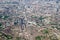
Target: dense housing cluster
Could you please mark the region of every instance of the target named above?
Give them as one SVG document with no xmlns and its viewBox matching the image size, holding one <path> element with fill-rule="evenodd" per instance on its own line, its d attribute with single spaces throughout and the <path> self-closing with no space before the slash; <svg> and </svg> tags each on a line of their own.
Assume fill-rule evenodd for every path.
<svg viewBox="0 0 60 40">
<path fill-rule="evenodd" d="M 0 40 L 60 40 L 60 0 L 0 0 Z"/>
</svg>

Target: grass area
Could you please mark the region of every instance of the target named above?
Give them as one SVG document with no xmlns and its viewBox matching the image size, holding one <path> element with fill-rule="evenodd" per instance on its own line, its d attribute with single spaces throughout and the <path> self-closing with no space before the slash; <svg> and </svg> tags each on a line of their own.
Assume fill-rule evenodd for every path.
<svg viewBox="0 0 60 40">
<path fill-rule="evenodd" d="M 41 36 L 37 36 L 36 38 L 35 36 L 35 40 L 41 40 Z"/>
<path fill-rule="evenodd" d="M 16 37 L 16 40 L 21 40 L 21 37 Z"/>
<path fill-rule="evenodd" d="M 16 40 L 26 40 L 26 38 L 24 37 L 16 37 Z"/>
</svg>

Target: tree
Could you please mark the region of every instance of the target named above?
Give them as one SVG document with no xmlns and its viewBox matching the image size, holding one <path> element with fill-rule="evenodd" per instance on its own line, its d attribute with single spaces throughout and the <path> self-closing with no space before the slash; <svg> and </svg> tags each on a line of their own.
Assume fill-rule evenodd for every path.
<svg viewBox="0 0 60 40">
<path fill-rule="evenodd" d="M 33 18 L 37 18 L 37 16 L 32 15 L 31 17 Z"/>
<path fill-rule="evenodd" d="M 48 29 L 45 29 L 42 31 L 45 36 L 45 38 L 48 38 L 49 33 Z"/>
<path fill-rule="evenodd" d="M 0 28 L 2 25 L 2 23 L 0 23 Z"/>
<path fill-rule="evenodd" d="M 0 25 L 0 31 L 3 30 L 3 26 L 1 22 Z"/>
<path fill-rule="evenodd" d="M 44 34 L 48 34 L 49 33 L 47 29 L 44 29 L 43 32 Z"/>
<path fill-rule="evenodd" d="M 39 20 L 41 20 L 42 23 L 43 19 L 46 19 L 42 16 L 41 17 L 40 15 Z"/>
<path fill-rule="evenodd" d="M 6 20 L 9 16 L 8 17 L 7 15 L 2 18 L 2 19 Z"/>
</svg>

